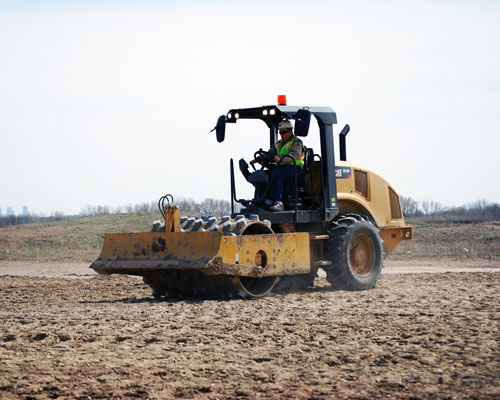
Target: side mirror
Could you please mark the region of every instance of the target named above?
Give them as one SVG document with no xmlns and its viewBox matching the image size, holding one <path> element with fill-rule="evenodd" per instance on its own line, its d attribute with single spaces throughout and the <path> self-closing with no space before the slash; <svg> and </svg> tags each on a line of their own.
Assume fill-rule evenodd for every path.
<svg viewBox="0 0 500 400">
<path fill-rule="evenodd" d="M 216 132 L 216 137 L 218 142 L 220 143 L 224 141 L 225 137 L 225 125 L 226 127 L 225 120 L 225 115 L 222 115 L 218 118 L 216 128 L 215 126 Z"/>
<path fill-rule="evenodd" d="M 309 110 L 305 109 L 301 109 L 299 110 L 298 110 L 294 117 L 295 119 L 295 127 L 294 134 L 297 136 L 302 136 L 304 137 L 308 135 L 309 127 L 310 126 L 311 114 Z"/>
</svg>

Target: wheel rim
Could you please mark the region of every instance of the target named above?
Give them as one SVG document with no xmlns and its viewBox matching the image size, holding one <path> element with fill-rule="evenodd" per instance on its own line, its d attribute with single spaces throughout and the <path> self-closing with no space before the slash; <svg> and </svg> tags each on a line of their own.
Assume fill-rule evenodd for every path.
<svg viewBox="0 0 500 400">
<path fill-rule="evenodd" d="M 268 295 L 279 280 L 279 276 L 270 276 L 259 278 L 240 276 L 236 276 L 236 282 L 240 289 L 247 296 L 251 298 L 259 298 Z M 242 235 L 272 234 L 273 232 L 271 228 L 261 222 L 257 222 L 249 225 L 243 230 Z M 258 265 L 265 267 L 267 263 L 267 259 L 264 253 L 264 257 L 260 259 L 260 263 Z"/>
<path fill-rule="evenodd" d="M 372 272 L 375 266 L 375 247 L 370 237 L 364 234 L 358 234 L 352 241 L 349 250 L 349 259 L 351 267 L 354 273 L 360 277 L 366 277 Z"/>
</svg>

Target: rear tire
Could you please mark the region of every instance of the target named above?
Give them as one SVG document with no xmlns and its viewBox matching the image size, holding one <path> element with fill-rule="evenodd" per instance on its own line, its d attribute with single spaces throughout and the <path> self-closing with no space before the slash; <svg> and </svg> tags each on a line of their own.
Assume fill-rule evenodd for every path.
<svg viewBox="0 0 500 400">
<path fill-rule="evenodd" d="M 325 243 L 325 255 L 333 264 L 326 269 L 327 279 L 335 289 L 356 291 L 369 289 L 375 287 L 381 272 L 383 256 L 383 247 L 379 232 L 371 220 L 363 216 L 350 214 L 337 220 L 329 233 L 330 238 Z"/>
</svg>

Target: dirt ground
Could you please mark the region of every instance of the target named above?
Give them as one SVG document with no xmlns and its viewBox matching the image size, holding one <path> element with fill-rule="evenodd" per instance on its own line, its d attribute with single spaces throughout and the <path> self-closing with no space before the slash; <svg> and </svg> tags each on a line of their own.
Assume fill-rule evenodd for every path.
<svg viewBox="0 0 500 400">
<path fill-rule="evenodd" d="M 377 288 L 363 292 L 330 291 L 323 276 L 317 279 L 315 288 L 306 292 L 272 296 L 261 300 L 201 301 L 154 301 L 148 287 L 137 277 L 94 275 L 85 264 L 47 264 L 0 262 L 0 399 L 72 398 L 89 399 L 104 398 L 297 399 L 366 398 L 447 399 L 464 398 L 487 399 L 500 398 L 500 264 L 489 262 L 388 261 Z"/>
</svg>

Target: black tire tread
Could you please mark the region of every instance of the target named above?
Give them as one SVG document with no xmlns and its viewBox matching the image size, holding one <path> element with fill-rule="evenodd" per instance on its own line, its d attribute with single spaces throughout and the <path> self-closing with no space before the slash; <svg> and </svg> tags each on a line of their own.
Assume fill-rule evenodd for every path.
<svg viewBox="0 0 500 400">
<path fill-rule="evenodd" d="M 380 237 L 380 231 L 371 219 L 365 216 L 356 214 L 348 214 L 340 216 L 333 224 L 329 232 L 330 239 L 326 240 L 324 246 L 325 255 L 333 264 L 326 268 L 327 279 L 334 289 L 356 291 L 369 289 L 375 287 L 381 272 L 383 255 L 383 243 Z M 376 262 L 372 272 L 365 278 L 358 277 L 352 270 L 349 263 L 349 241 L 352 235 L 359 230 L 366 232 L 375 239 Z"/>
</svg>

